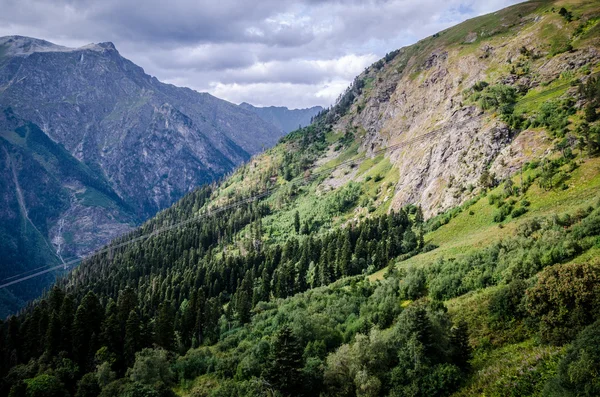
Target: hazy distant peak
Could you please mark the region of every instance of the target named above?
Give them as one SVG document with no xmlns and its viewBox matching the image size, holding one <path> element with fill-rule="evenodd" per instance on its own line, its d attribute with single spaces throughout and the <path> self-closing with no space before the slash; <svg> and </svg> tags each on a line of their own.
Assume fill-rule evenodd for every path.
<svg viewBox="0 0 600 397">
<path fill-rule="evenodd" d="M 251 109 L 255 108 L 262 109 L 277 109 L 293 111 L 304 111 L 317 109 L 317 112 L 324 109 L 320 106 L 314 106 L 307 108 L 297 108 L 291 109 L 285 106 L 272 106 L 258 107 L 246 102 L 241 102 L 239 106 L 246 109 Z"/>
<path fill-rule="evenodd" d="M 276 126 L 277 128 L 286 133 L 290 132 L 300 127 L 306 126 L 310 124 L 313 117 L 319 113 L 323 108 L 320 106 L 314 106 L 310 108 L 298 109 L 289 109 L 286 107 L 281 106 L 257 107 L 246 102 L 242 102 L 239 106 L 244 109 L 248 110 L 255 113 L 264 120 Z"/>
<path fill-rule="evenodd" d="M 0 37 L 0 46 L 5 47 L 6 50 L 5 55 L 18 56 L 26 56 L 40 52 L 71 52 L 89 50 L 101 52 L 106 51 L 117 50 L 112 42 L 105 42 L 96 44 L 92 43 L 78 48 L 72 48 L 55 44 L 44 40 L 28 37 L 15 35 L 13 36 L 8 36 Z"/>
</svg>

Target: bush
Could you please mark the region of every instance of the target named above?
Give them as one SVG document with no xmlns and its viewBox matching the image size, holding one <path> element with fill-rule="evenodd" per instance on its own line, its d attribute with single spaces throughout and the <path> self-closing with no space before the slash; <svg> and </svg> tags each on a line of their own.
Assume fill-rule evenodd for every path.
<svg viewBox="0 0 600 397">
<path fill-rule="evenodd" d="M 523 280 L 515 280 L 508 284 L 499 288 L 491 297 L 488 306 L 489 314 L 493 322 L 508 322 L 515 319 L 519 319 L 523 317 L 525 313 L 525 310 L 522 303 L 527 285 Z"/>
<path fill-rule="evenodd" d="M 338 190 L 327 199 L 326 208 L 330 214 L 334 215 L 345 212 L 347 210 L 355 204 L 359 197 L 361 192 L 361 188 L 359 184 L 351 182 L 349 184 Z"/>
<path fill-rule="evenodd" d="M 503 222 L 506 218 L 507 216 L 511 214 L 513 207 L 512 205 L 504 205 L 500 207 L 500 209 L 495 212 L 493 217 L 493 221 L 497 223 Z"/>
<path fill-rule="evenodd" d="M 425 274 L 423 270 L 418 268 L 410 268 L 407 275 L 400 283 L 400 296 L 404 299 L 414 300 L 420 298 L 426 294 L 426 281 Z"/>
<path fill-rule="evenodd" d="M 76 391 L 75 397 L 95 397 L 99 395 L 101 390 L 96 375 L 93 373 L 86 373 L 81 379 L 78 383 L 77 393 Z"/>
<path fill-rule="evenodd" d="M 588 236 L 595 236 L 600 235 L 600 210 L 596 210 L 591 214 L 584 219 L 578 224 L 573 227 L 573 237 L 576 239 L 581 239 Z"/>
<path fill-rule="evenodd" d="M 68 394 L 62 383 L 57 377 L 46 374 L 41 374 L 32 379 L 28 379 L 24 382 L 27 384 L 26 395 L 28 397 L 62 397 Z"/>
<path fill-rule="evenodd" d="M 135 362 L 133 368 L 129 368 L 128 375 L 133 382 L 137 382 L 148 385 L 153 385 L 161 383 L 168 384 L 172 381 L 173 376 L 167 355 L 167 351 L 160 349 L 153 349 L 147 348 L 135 354 Z"/>
<path fill-rule="evenodd" d="M 517 207 L 519 208 L 515 208 L 511 213 L 511 217 L 513 218 L 516 218 L 528 212 L 528 209 L 524 207 Z"/>
<path fill-rule="evenodd" d="M 198 349 L 189 351 L 185 356 L 178 358 L 174 366 L 174 369 L 180 379 L 193 379 L 208 372 L 210 368 L 214 368 L 216 364 L 216 360 L 212 354 L 208 349 Z"/>
<path fill-rule="evenodd" d="M 600 377 L 597 376 L 600 371 L 600 319 L 593 324 L 584 329 L 577 337 L 573 344 L 569 347 L 565 356 L 559 365 L 558 374 L 555 383 L 561 389 L 570 391 L 573 394 L 579 396 L 596 396 L 600 395 Z"/>
<path fill-rule="evenodd" d="M 554 344 L 561 344 L 572 340 L 582 328 L 592 323 L 600 313 L 600 265 L 596 263 L 584 264 L 572 264 L 556 265 L 548 268 L 541 272 L 535 285 L 526 291 L 527 298 L 527 309 L 530 315 L 539 322 L 540 334 L 544 340 Z"/>
<path fill-rule="evenodd" d="M 547 127 L 554 136 L 564 136 L 565 133 L 569 124 L 569 117 L 575 113 L 575 109 L 573 107 L 573 103 L 569 100 L 565 101 L 554 101 L 544 102 L 541 106 L 536 122 L 540 125 Z"/>
<path fill-rule="evenodd" d="M 479 104 L 484 110 L 495 109 L 499 110 L 502 115 L 508 115 L 512 114 L 517 95 L 517 90 L 513 87 L 501 84 L 499 84 L 492 86 L 486 86 L 479 96 Z"/>
</svg>

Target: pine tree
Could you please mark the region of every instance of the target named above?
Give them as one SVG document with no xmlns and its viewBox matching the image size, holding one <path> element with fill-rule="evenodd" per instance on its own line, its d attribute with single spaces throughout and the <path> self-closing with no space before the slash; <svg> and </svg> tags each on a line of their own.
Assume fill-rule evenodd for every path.
<svg viewBox="0 0 600 397">
<path fill-rule="evenodd" d="M 284 395 L 298 395 L 302 387 L 302 374 L 301 370 L 303 366 L 303 349 L 297 338 L 289 327 L 285 325 L 275 336 L 272 345 L 269 361 L 269 365 L 266 372 L 266 378 L 270 384 Z"/>
<path fill-rule="evenodd" d="M 118 319 L 120 323 L 124 332 L 125 324 L 129 317 L 131 311 L 135 309 L 138 305 L 137 296 L 134 290 L 130 287 L 126 287 L 124 290 L 120 291 L 119 296 L 117 301 L 118 311 Z"/>
<path fill-rule="evenodd" d="M 89 360 L 93 355 L 97 349 L 97 337 L 101 332 L 101 327 L 103 319 L 103 310 L 97 297 L 91 290 L 83 299 L 81 303 L 77 309 L 73 323 L 73 328 L 72 332 L 73 338 L 73 350 L 76 361 L 82 369 L 90 367 L 92 363 Z"/>
<path fill-rule="evenodd" d="M 203 341 L 204 330 L 205 324 L 205 319 L 206 301 L 204 291 L 203 289 L 199 289 L 197 295 L 197 305 L 196 319 L 194 329 L 194 340 L 199 346 Z"/>
<path fill-rule="evenodd" d="M 117 306 L 114 300 L 110 299 L 106 307 L 104 321 L 101 336 L 102 343 L 108 348 L 110 352 L 117 355 L 121 352 L 122 348 L 121 329 L 118 317 L 118 313 Z"/>
<path fill-rule="evenodd" d="M 296 271 L 295 290 L 299 292 L 305 291 L 307 288 L 306 276 L 309 268 L 310 252 L 309 252 L 311 244 L 308 238 L 302 246 L 300 259 L 296 265 Z"/>
<path fill-rule="evenodd" d="M 251 300 L 246 290 L 239 290 L 237 294 L 235 301 L 236 301 L 236 310 L 238 318 L 240 323 L 244 324 L 249 322 L 251 318 L 251 311 L 252 307 Z"/>
<path fill-rule="evenodd" d="M 466 321 L 462 320 L 458 322 L 458 324 L 451 329 L 451 334 L 450 338 L 452 349 L 452 362 L 463 370 L 469 370 L 469 362 L 472 357 L 472 349 L 469 343 L 468 327 Z"/>
<path fill-rule="evenodd" d="M 349 231 L 345 230 L 343 233 L 343 242 L 339 249 L 339 252 L 337 257 L 338 263 L 338 268 L 342 276 L 347 276 L 351 274 L 351 266 L 352 250 Z"/>
<path fill-rule="evenodd" d="M 363 259 L 361 260 L 366 260 L 367 256 L 365 240 L 362 233 L 361 233 L 356 243 L 355 251 L 355 255 L 358 260 Z"/>
<path fill-rule="evenodd" d="M 410 252 L 417 248 L 418 244 L 417 236 L 415 234 L 411 229 L 412 228 L 408 228 L 405 232 L 403 237 L 402 246 L 403 252 L 406 253 Z"/>
<path fill-rule="evenodd" d="M 305 220 L 302 224 L 300 232 L 300 234 L 304 235 L 308 235 L 309 233 L 310 228 L 308 223 L 309 222 Z"/>
<path fill-rule="evenodd" d="M 140 318 L 134 310 L 131 310 L 128 317 L 126 323 L 124 345 L 124 361 L 127 367 L 131 367 L 133 365 L 135 358 L 135 353 L 139 350 L 140 344 L 141 335 L 140 322 Z"/>
<path fill-rule="evenodd" d="M 318 265 L 319 281 L 319 286 L 323 286 L 327 285 L 331 283 L 332 279 L 331 273 L 328 265 L 326 261 L 326 255 L 322 255 L 321 261 L 320 261 Z"/>
<path fill-rule="evenodd" d="M 72 352 L 72 329 L 74 318 L 74 314 L 76 309 L 74 301 L 72 295 L 67 294 L 63 300 L 60 310 L 59 317 L 59 321 L 61 325 L 60 335 L 61 333 L 60 351 Z"/>
<path fill-rule="evenodd" d="M 418 226 L 422 225 L 424 221 L 424 217 L 422 209 L 420 205 L 416 207 L 416 208 L 414 221 L 416 226 Z"/>
<path fill-rule="evenodd" d="M 297 235 L 300 231 L 300 219 L 299 212 L 297 211 L 295 211 L 294 216 L 294 229 Z"/>
<path fill-rule="evenodd" d="M 257 300 L 256 304 L 258 301 L 262 301 L 266 302 L 269 301 L 270 296 L 271 292 L 271 280 L 266 266 L 262 269 L 261 277 L 259 291 L 255 298 Z"/>
<path fill-rule="evenodd" d="M 175 315 L 174 315 L 171 303 L 167 301 L 160 305 L 155 324 L 155 343 L 166 350 L 172 351 L 174 348 L 174 327 Z"/>
<path fill-rule="evenodd" d="M 59 312 L 63 302 L 65 295 L 64 291 L 58 286 L 54 286 L 51 290 L 48 296 L 49 309 L 50 313 L 55 312 Z"/>
<path fill-rule="evenodd" d="M 59 316 L 55 310 L 51 315 L 49 325 L 46 333 L 45 340 L 46 345 L 45 350 L 47 352 L 51 355 L 57 354 L 60 350 L 62 343 L 61 344 L 62 337 L 60 333 L 61 331 L 61 326 Z"/>
<path fill-rule="evenodd" d="M 184 301 L 181 306 L 183 311 L 181 316 L 180 329 L 181 338 L 184 351 L 187 351 L 192 344 L 193 335 L 197 312 L 197 295 L 196 291 L 192 291 L 189 301 Z"/>
</svg>

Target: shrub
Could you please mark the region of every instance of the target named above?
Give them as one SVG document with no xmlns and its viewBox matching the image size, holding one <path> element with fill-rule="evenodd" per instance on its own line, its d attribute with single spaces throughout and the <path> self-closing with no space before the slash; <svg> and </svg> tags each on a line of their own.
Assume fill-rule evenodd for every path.
<svg viewBox="0 0 600 397">
<path fill-rule="evenodd" d="M 85 397 L 98 396 L 101 390 L 96 375 L 93 373 L 86 373 L 78 383 L 77 393 L 76 391 L 75 397 Z"/>
<path fill-rule="evenodd" d="M 153 349 L 147 348 L 135 354 L 135 362 L 133 367 L 128 370 L 128 375 L 133 382 L 137 382 L 148 385 L 154 385 L 159 383 L 170 384 L 173 376 L 167 355 L 167 351 L 162 349 Z"/>
<path fill-rule="evenodd" d="M 558 375 L 555 381 L 561 389 L 569 391 L 575 395 L 580 396 L 596 396 L 600 395 L 600 377 L 597 376 L 600 371 L 600 319 L 593 324 L 584 329 L 577 337 L 573 344 L 569 347 L 565 356 L 559 365 L 558 371 Z"/>
<path fill-rule="evenodd" d="M 541 272 L 535 285 L 526 291 L 527 299 L 527 309 L 530 315 L 539 322 L 540 334 L 545 341 L 556 344 L 561 344 L 572 340 L 583 327 L 592 323 L 600 313 L 600 264 L 594 263 L 556 265 L 548 268 Z"/>
<path fill-rule="evenodd" d="M 403 299 L 407 299 L 414 300 L 420 298 L 426 294 L 426 281 L 425 274 L 423 270 L 418 268 L 410 268 L 408 271 L 407 276 L 401 281 L 400 286 L 400 295 Z"/>
<path fill-rule="evenodd" d="M 209 349 L 197 349 L 189 351 L 185 356 L 178 358 L 174 366 L 174 369 L 180 379 L 193 379 L 208 372 L 210 368 L 214 368 L 216 364 L 216 360 Z"/>
<path fill-rule="evenodd" d="M 569 100 L 565 101 L 554 101 L 544 102 L 541 106 L 536 122 L 541 125 L 547 127 L 554 136 L 564 136 L 565 133 L 569 124 L 569 116 L 575 113 L 572 102 Z"/>
<path fill-rule="evenodd" d="M 590 236 L 600 235 L 600 210 L 596 210 L 584 219 L 578 224 L 573 227 L 573 237 L 576 239 L 581 239 L 585 237 Z"/>
<path fill-rule="evenodd" d="M 527 285 L 523 280 L 516 280 L 506 285 L 501 287 L 492 295 L 488 304 L 488 310 L 493 322 L 506 322 L 524 317 L 525 311 L 522 303 Z"/>
<path fill-rule="evenodd" d="M 31 379 L 27 379 L 25 382 L 27 386 L 26 393 L 26 397 L 61 397 L 68 394 L 62 383 L 57 377 L 47 374 L 43 374 Z"/>
<path fill-rule="evenodd" d="M 524 207 L 520 207 L 516 208 L 512 211 L 511 216 L 512 218 L 516 218 L 524 214 L 528 211 L 528 209 Z"/>
<path fill-rule="evenodd" d="M 500 207 L 500 209 L 495 212 L 493 217 L 493 221 L 497 223 L 503 222 L 506 218 L 507 216 L 511 214 L 513 207 L 512 205 L 504 205 Z"/>
</svg>

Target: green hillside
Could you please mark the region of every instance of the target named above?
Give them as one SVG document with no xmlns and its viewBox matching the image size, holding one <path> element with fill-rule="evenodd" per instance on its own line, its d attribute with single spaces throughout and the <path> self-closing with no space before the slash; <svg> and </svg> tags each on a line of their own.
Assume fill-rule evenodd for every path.
<svg viewBox="0 0 600 397">
<path fill-rule="evenodd" d="M 388 55 L 361 74 L 334 107 L 320 113 L 313 124 L 287 135 L 277 146 L 253 158 L 221 182 L 200 188 L 79 266 L 25 312 L 1 324 L 2 395 L 149 396 L 592 396 L 600 394 L 600 170 L 600 59 L 592 54 L 599 44 L 600 5 L 593 1 L 530 1 L 462 24 Z M 390 81 L 399 81 L 395 93 L 414 80 L 422 87 L 432 81 L 424 65 L 437 62 L 441 49 L 466 55 L 508 39 L 529 43 L 508 59 L 492 54 L 487 71 L 476 70 L 473 84 L 463 84 L 456 99 L 481 124 L 472 130 L 446 129 L 454 119 L 421 122 L 432 127 L 418 134 L 398 133 L 402 115 L 374 134 L 367 123 L 378 124 L 370 106 Z M 451 148 L 449 132 L 476 135 L 461 152 L 482 150 L 478 161 L 465 159 L 460 165 L 428 164 L 429 168 L 476 169 L 478 178 L 472 182 L 458 174 L 446 174 L 442 185 L 433 179 L 428 193 L 450 192 L 458 207 L 424 202 L 401 202 L 402 186 L 413 176 L 402 163 L 408 155 L 418 169 L 420 157 L 433 156 L 430 141 Z M 459 73 L 460 65 L 448 63 L 447 73 Z"/>
</svg>

